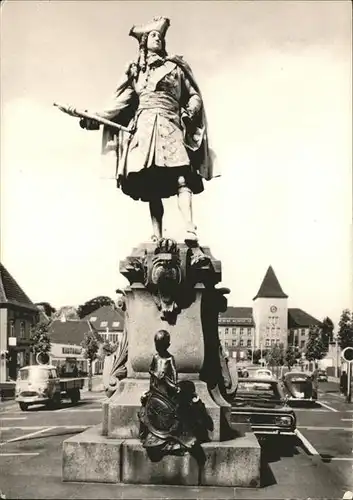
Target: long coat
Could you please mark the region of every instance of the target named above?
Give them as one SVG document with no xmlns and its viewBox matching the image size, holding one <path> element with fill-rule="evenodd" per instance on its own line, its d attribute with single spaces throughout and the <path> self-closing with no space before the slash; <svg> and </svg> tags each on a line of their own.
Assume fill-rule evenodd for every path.
<svg viewBox="0 0 353 500">
<path fill-rule="evenodd" d="M 157 67 L 136 78 L 134 71 L 134 64 L 129 65 L 123 80 L 116 90 L 112 106 L 98 115 L 124 125 L 130 125 L 134 132 L 132 137 L 125 132 L 115 133 L 105 126 L 103 130 L 102 153 L 105 154 L 113 150 L 116 152 L 116 174 L 118 185 L 126 193 L 136 199 L 142 199 L 146 201 L 152 197 L 167 197 L 176 193 L 177 186 L 174 180 L 176 175 L 184 175 L 191 190 L 195 193 L 203 191 L 202 179 L 210 180 L 213 176 L 213 153 L 208 147 L 207 126 L 200 91 L 189 67 L 181 57 L 176 56 L 160 61 Z M 191 121 L 184 119 L 190 109 L 194 112 L 195 118 Z M 152 166 L 161 168 L 148 169 Z"/>
</svg>

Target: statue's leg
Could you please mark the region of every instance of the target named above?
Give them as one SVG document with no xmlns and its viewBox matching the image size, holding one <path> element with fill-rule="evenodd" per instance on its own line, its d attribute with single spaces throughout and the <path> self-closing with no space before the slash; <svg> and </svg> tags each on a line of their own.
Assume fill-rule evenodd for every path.
<svg viewBox="0 0 353 500">
<path fill-rule="evenodd" d="M 149 202 L 151 220 L 152 224 L 153 232 L 152 240 L 157 241 L 162 238 L 162 223 L 163 219 L 164 211 L 163 203 L 161 199 L 154 199 Z"/>
<path fill-rule="evenodd" d="M 179 209 L 184 220 L 186 233 L 184 240 L 191 250 L 191 265 L 193 266 L 204 265 L 209 262 L 209 258 L 204 254 L 198 243 L 198 239 L 196 231 L 197 228 L 193 222 L 192 205 L 192 192 L 188 186 L 184 177 L 180 176 L 178 179 L 178 203 Z"/>
<path fill-rule="evenodd" d="M 180 176 L 178 179 L 178 205 L 179 209 L 184 221 L 186 233 L 185 237 L 185 241 L 196 242 L 198 241 L 196 230 L 197 228 L 193 222 L 192 205 L 192 192 L 187 185 L 184 177 Z"/>
</svg>

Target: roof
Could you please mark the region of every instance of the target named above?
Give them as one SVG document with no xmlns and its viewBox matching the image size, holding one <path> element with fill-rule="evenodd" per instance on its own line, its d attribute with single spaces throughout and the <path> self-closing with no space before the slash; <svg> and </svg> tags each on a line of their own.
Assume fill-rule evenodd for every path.
<svg viewBox="0 0 353 500">
<path fill-rule="evenodd" d="M 297 308 L 288 308 L 288 329 L 300 327 L 309 327 L 315 325 L 319 325 L 322 323 L 312 316 L 301 309 Z"/>
<path fill-rule="evenodd" d="M 285 294 L 282 289 L 276 276 L 272 266 L 269 266 L 261 285 L 257 294 L 253 300 L 260 298 L 288 298 L 288 295 Z"/>
<path fill-rule="evenodd" d="M 219 314 L 219 324 L 228 324 L 245 325 L 249 326 L 254 324 L 252 313 L 252 307 L 235 307 L 229 306 L 226 311 Z"/>
<path fill-rule="evenodd" d="M 86 333 L 95 331 L 89 321 L 83 320 L 65 320 L 67 321 L 54 320 L 49 327 L 48 334 L 50 338 L 53 343 L 60 343 L 65 344 L 80 345 L 83 340 Z"/>
<path fill-rule="evenodd" d="M 252 384 L 257 383 L 265 384 L 266 383 L 273 385 L 278 385 L 279 383 L 279 381 L 278 380 L 274 378 L 254 377 L 240 377 L 238 378 L 239 382 Z"/>
<path fill-rule="evenodd" d="M 290 372 L 286 372 L 284 375 L 285 378 L 301 378 L 311 376 L 311 373 L 306 371 L 288 371 Z"/>
<path fill-rule="evenodd" d="M 107 328 L 111 331 L 124 331 L 124 314 L 118 310 L 115 309 L 111 306 L 108 305 L 100 307 L 100 308 L 85 316 L 83 319 L 90 322 L 98 332 L 99 331 L 106 332 Z"/>
<path fill-rule="evenodd" d="M 16 305 L 28 308 L 34 310 L 38 309 L 25 293 L 12 276 L 7 270 L 1 262 L 0 265 L 0 304 L 7 304 Z"/>
<path fill-rule="evenodd" d="M 20 370 L 26 370 L 24 369 L 35 371 L 46 369 L 46 370 L 51 369 L 55 369 L 57 368 L 53 365 L 47 364 L 40 365 L 40 364 L 38 365 L 28 365 L 20 368 Z"/>
</svg>

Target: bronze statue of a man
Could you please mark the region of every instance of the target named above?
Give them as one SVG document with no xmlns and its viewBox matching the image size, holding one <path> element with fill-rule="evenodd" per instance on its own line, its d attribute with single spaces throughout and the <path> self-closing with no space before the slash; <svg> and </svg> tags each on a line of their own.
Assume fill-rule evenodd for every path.
<svg viewBox="0 0 353 500">
<path fill-rule="evenodd" d="M 139 42 L 139 54 L 137 61 L 129 64 L 123 80 L 116 90 L 112 106 L 95 114 L 99 117 L 127 126 L 132 133 L 113 130 L 105 125 L 103 129 L 103 154 L 115 149 L 117 160 L 117 182 L 122 191 L 136 200 L 141 200 L 149 203 L 153 232 L 153 242 L 162 239 L 163 199 L 174 195 L 178 195 L 178 205 L 185 224 L 185 242 L 193 246 L 197 245 L 198 239 L 192 213 L 192 195 L 203 191 L 203 179 L 210 180 L 213 176 L 213 165 L 207 137 L 207 128 L 201 95 L 190 68 L 180 56 L 167 56 L 165 38 L 170 22 L 166 17 L 160 17 L 143 26 L 134 26 L 129 33 Z M 97 129 L 100 124 L 83 117 L 80 122 L 82 128 Z"/>
</svg>

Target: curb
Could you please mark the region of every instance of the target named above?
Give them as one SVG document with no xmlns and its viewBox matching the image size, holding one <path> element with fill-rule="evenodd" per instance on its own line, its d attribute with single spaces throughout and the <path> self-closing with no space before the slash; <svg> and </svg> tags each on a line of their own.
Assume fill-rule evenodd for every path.
<svg viewBox="0 0 353 500">
<path fill-rule="evenodd" d="M 297 437 L 300 441 L 304 448 L 308 454 L 314 457 L 319 457 L 321 461 L 321 456 L 320 454 L 314 447 L 301 432 L 299 429 L 295 429 L 295 433 Z"/>
</svg>

